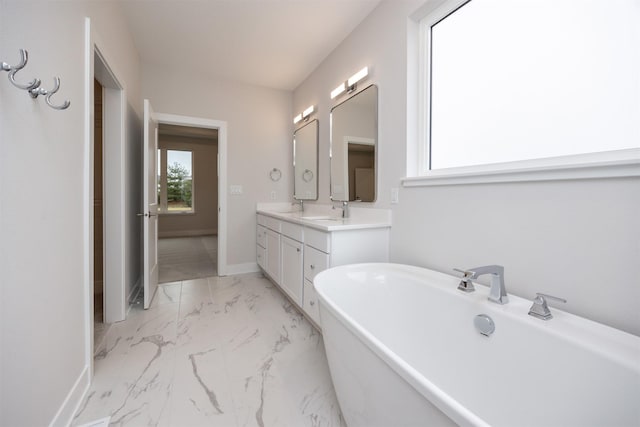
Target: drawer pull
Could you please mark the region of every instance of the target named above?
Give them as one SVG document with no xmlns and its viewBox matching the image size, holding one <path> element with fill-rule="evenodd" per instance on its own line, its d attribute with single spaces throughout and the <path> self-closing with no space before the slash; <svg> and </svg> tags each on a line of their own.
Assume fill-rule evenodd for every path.
<svg viewBox="0 0 640 427">
<path fill-rule="evenodd" d="M 311 269 L 315 269 L 315 265 L 311 264 L 310 267 Z"/>
<path fill-rule="evenodd" d="M 300 248 L 296 248 L 297 252 L 299 253 L 301 251 Z"/>
<path fill-rule="evenodd" d="M 315 301 L 311 300 L 313 301 L 310 301 L 309 305 L 310 303 L 310 306 L 314 306 L 315 305 Z"/>
</svg>

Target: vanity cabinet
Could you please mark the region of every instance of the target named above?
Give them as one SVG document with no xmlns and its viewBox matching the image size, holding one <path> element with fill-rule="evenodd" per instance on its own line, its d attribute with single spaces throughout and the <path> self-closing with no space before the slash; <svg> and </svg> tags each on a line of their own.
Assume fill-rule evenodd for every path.
<svg viewBox="0 0 640 427">
<path fill-rule="evenodd" d="M 313 280 L 317 274 L 328 268 L 348 264 L 366 262 L 388 262 L 389 227 L 333 227 L 339 229 L 325 231 L 312 226 L 292 222 L 285 219 L 278 219 L 258 213 L 257 218 L 257 263 L 269 278 L 282 289 L 285 294 L 291 299 L 316 326 L 320 327 L 319 307 L 318 298 L 313 285 Z"/>
</svg>

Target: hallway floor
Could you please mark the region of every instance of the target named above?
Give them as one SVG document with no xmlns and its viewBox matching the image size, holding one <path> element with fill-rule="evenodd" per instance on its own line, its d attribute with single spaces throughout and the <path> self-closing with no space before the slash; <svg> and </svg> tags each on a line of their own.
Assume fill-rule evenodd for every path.
<svg viewBox="0 0 640 427">
<path fill-rule="evenodd" d="M 344 426 L 331 381 L 321 336 L 272 283 L 258 273 L 221 278 L 214 277 L 170 283 L 160 286 L 150 309 L 145 311 L 138 305 L 133 307 L 126 321 L 113 324 L 95 358 L 95 374 L 92 386 L 72 424 L 76 426 L 111 414 L 111 425 L 122 426 L 311 426 Z"/>
<path fill-rule="evenodd" d="M 217 275 L 217 236 L 212 235 L 208 236 L 184 237 L 165 238 L 158 239 L 159 283 L 166 283 L 190 279 L 210 277 Z"/>
</svg>

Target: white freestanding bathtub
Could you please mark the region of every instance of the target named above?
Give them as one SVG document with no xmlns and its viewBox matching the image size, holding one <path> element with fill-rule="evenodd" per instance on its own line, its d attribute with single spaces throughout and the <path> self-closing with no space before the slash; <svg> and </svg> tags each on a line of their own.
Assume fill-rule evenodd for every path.
<svg viewBox="0 0 640 427">
<path fill-rule="evenodd" d="M 459 278 L 417 267 L 393 264 L 359 264 L 333 268 L 318 274 L 313 282 L 319 297 L 324 341 L 332 377 L 343 414 L 349 427 L 380 427 L 457 425 L 522 427 L 571 426 L 625 427 L 640 426 L 640 338 L 630 334 L 551 308 L 555 318 L 545 321 L 527 315 L 532 302 L 511 295 L 509 304 L 500 305 L 487 301 L 488 287 L 479 284 L 475 293 L 466 294 L 457 290 Z M 474 326 L 474 317 L 480 314 L 488 315 L 495 323 L 495 332 L 489 336 L 481 335 Z"/>
</svg>

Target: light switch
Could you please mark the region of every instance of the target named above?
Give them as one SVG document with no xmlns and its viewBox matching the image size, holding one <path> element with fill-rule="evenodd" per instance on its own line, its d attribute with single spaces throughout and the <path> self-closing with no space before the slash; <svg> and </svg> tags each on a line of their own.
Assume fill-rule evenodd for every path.
<svg viewBox="0 0 640 427">
<path fill-rule="evenodd" d="M 233 195 L 240 195 L 243 193 L 243 189 L 242 185 L 230 185 L 230 194 Z"/>
<path fill-rule="evenodd" d="M 391 188 L 391 203 L 394 204 L 398 204 L 399 202 L 399 189 L 397 188 Z"/>
</svg>

